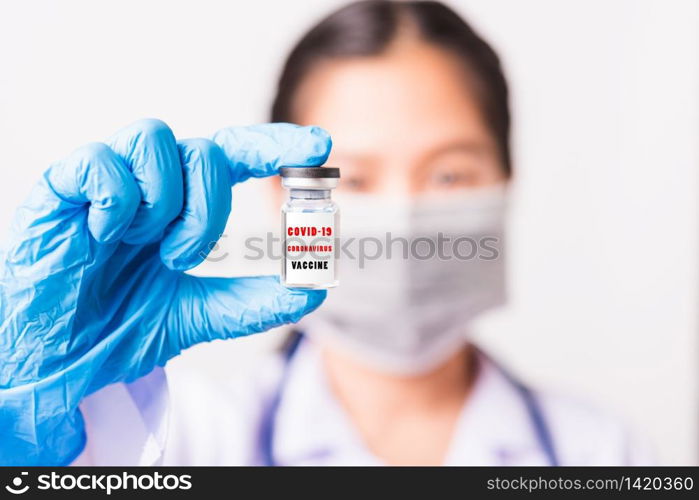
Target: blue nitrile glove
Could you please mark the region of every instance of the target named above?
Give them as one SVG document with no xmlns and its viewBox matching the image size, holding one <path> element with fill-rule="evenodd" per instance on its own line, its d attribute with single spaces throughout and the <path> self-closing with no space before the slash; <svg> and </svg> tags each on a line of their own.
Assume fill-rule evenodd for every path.
<svg viewBox="0 0 699 500">
<path fill-rule="evenodd" d="M 332 143 L 322 128 L 280 124 L 224 129 L 209 139 L 176 140 L 168 126 L 158 120 L 143 120 L 123 130 L 106 143 L 90 144 L 50 167 L 17 214 L 0 260 L 0 465 L 68 464 L 82 451 L 86 437 L 78 405 L 85 396 L 109 384 L 137 379 L 196 343 L 250 334 L 298 320 L 323 302 L 324 291 L 291 291 L 281 286 L 276 277 L 224 278 L 200 278 L 182 273 L 201 262 L 225 228 L 231 205 L 231 186 L 248 178 L 275 175 L 280 165 L 319 165 L 326 160 Z"/>
</svg>

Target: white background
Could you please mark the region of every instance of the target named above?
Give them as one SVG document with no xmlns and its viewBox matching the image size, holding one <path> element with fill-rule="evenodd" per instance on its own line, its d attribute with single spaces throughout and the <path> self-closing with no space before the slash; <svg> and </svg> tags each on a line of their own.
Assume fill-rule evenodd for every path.
<svg viewBox="0 0 699 500">
<path fill-rule="evenodd" d="M 530 382 L 575 394 L 627 419 L 636 431 L 652 440 L 662 463 L 697 463 L 699 438 L 698 218 L 699 178 L 699 15 L 695 1 L 622 1 L 491 0 L 453 2 L 500 50 L 511 80 L 515 117 L 516 190 L 512 208 L 511 307 L 482 322 L 481 341 Z M 269 1 L 85 1 L 1 1 L 0 15 L 0 226 L 7 227 L 13 210 L 48 164 L 81 144 L 103 138 L 134 119 L 151 116 L 166 120 L 179 136 L 208 135 L 221 126 L 264 121 L 280 65 L 291 44 L 312 22 L 339 3 L 327 0 Z M 195 348 L 179 362 L 207 370 L 245 366 L 260 340 L 248 340 Z M 235 189 L 235 228 L 271 222 L 260 181 Z M 234 263 L 229 259 L 201 272 L 234 273 Z M 235 252 L 235 237 L 225 239 L 226 247 Z"/>
</svg>

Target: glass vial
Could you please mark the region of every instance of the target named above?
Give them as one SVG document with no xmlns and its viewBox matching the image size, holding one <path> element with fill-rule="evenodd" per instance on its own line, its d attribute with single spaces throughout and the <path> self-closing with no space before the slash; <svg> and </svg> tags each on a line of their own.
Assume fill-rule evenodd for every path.
<svg viewBox="0 0 699 500">
<path fill-rule="evenodd" d="M 280 172 L 282 186 L 289 190 L 289 199 L 282 207 L 282 263 L 281 282 L 287 288 L 322 289 L 338 286 L 337 271 L 338 254 L 335 243 L 339 240 L 339 208 L 331 199 L 331 192 L 337 185 L 340 177 L 339 168 L 327 167 L 281 167 Z"/>
</svg>

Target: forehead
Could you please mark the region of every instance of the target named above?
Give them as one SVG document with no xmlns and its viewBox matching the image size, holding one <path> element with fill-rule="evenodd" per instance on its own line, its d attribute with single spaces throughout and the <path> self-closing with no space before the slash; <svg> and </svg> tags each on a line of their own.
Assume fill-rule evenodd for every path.
<svg viewBox="0 0 699 500">
<path fill-rule="evenodd" d="M 471 90 L 465 70 L 449 53 L 421 42 L 400 42 L 382 56 L 327 61 L 318 65 L 307 77 L 298 94 L 295 104 L 295 118 L 299 123 L 320 125 L 330 131 L 338 149 L 366 151 L 394 148 L 422 150 L 439 143 L 460 140 L 472 142 L 490 142 L 490 136 L 484 124 L 476 97 Z"/>
</svg>

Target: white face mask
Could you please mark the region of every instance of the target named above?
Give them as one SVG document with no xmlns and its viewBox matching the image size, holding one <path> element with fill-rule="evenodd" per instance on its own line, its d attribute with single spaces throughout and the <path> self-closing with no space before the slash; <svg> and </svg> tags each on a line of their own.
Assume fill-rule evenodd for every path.
<svg viewBox="0 0 699 500">
<path fill-rule="evenodd" d="M 341 211 L 341 243 L 346 244 L 354 259 L 341 252 L 339 266 L 340 287 L 330 290 L 324 305 L 300 322 L 302 329 L 321 342 L 338 348 L 382 371 L 405 375 L 422 373 L 433 369 L 466 344 L 468 324 L 480 313 L 504 303 L 503 223 L 506 193 L 503 185 L 413 201 L 386 201 L 374 196 L 339 194 L 335 197 Z M 364 244 L 365 259 L 361 260 L 357 250 Z"/>
</svg>

